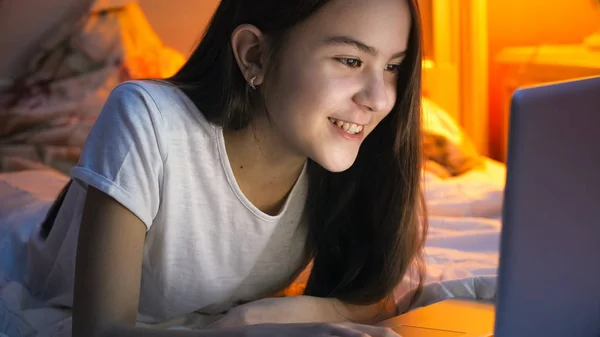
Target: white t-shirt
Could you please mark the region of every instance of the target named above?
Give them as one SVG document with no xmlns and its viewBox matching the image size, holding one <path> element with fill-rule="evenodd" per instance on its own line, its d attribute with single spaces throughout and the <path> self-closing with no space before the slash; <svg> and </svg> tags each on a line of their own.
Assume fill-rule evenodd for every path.
<svg viewBox="0 0 600 337">
<path fill-rule="evenodd" d="M 78 164 L 72 171 L 74 182 L 68 192 L 49 237 L 44 241 L 32 239 L 29 256 L 29 288 L 52 305 L 72 306 L 76 244 L 87 186 L 93 186 L 114 198 L 141 219 L 148 229 L 144 246 L 138 321 L 153 324 L 194 312 L 210 314 L 220 313 L 239 303 L 271 295 L 289 284 L 305 264 L 306 227 L 300 225 L 307 192 L 306 166 L 278 216 L 270 216 L 260 211 L 244 196 L 236 182 L 225 149 L 222 129 L 210 123 L 182 91 L 168 83 L 157 81 L 130 81 L 114 89 L 89 136 Z"/>
</svg>

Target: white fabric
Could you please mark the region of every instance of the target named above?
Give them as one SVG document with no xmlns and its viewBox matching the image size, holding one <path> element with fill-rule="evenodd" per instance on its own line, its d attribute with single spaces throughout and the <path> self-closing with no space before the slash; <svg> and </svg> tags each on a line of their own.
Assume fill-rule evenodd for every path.
<svg viewBox="0 0 600 337">
<path fill-rule="evenodd" d="M 487 276 L 496 274 L 498 258 L 501 224 L 499 220 L 482 218 L 460 218 L 454 217 L 432 216 L 429 220 L 429 231 L 425 250 L 427 261 L 427 275 L 428 282 L 433 282 L 458 279 L 477 276 Z"/>
<path fill-rule="evenodd" d="M 485 165 L 456 177 L 443 179 L 424 171 L 423 185 L 428 212 L 429 229 L 425 249 L 426 278 L 423 293 L 410 309 L 416 308 L 450 298 L 460 298 L 494 300 L 496 293 L 496 278 L 499 259 L 499 249 L 501 229 L 501 220 L 506 170 L 505 165 L 485 157 Z M 408 302 L 406 287 L 399 287 L 394 291 L 399 310 L 406 310 Z"/>
<path fill-rule="evenodd" d="M 425 284 L 422 295 L 411 309 L 425 305 L 431 304 L 448 298 L 493 299 L 496 293 L 496 278 L 499 259 L 499 249 L 501 229 L 501 220 L 475 217 L 470 218 L 447 216 L 430 216 L 428 236 L 424 252 L 425 256 L 426 273 Z M 395 290 L 395 299 L 399 306 L 399 310 L 406 310 L 408 289 L 400 287 Z"/>
<path fill-rule="evenodd" d="M 424 172 L 423 183 L 429 215 L 439 216 L 500 218 L 501 216 L 506 174 L 506 169 L 505 165 L 488 158 L 484 158 L 484 165 L 461 175 L 442 179 L 429 172 Z"/>
<path fill-rule="evenodd" d="M 453 279 L 430 283 L 425 286 L 421 295 L 409 310 L 412 310 L 439 302 L 446 299 L 453 299 L 457 298 L 461 299 L 474 300 L 495 301 L 497 294 L 497 278 L 494 276 L 476 276 L 474 277 L 467 277 L 460 279 Z"/>
<path fill-rule="evenodd" d="M 112 92 L 87 141 L 79 163 L 72 173 L 74 180 L 48 239 L 44 243 L 33 233 L 29 250 L 29 289 L 38 297 L 54 305 L 71 306 L 72 300 L 75 249 L 86 188 L 91 185 L 113 197 L 140 218 L 148 228 L 145 244 L 138 320 L 143 323 L 158 323 L 194 312 L 218 314 L 236 304 L 270 295 L 286 286 L 304 264 L 305 228 L 299 223 L 306 196 L 307 182 L 304 170 L 279 215 L 271 216 L 261 212 L 246 199 L 237 185 L 227 158 L 221 128 L 208 123 L 203 116 L 179 89 L 159 81 L 137 81 L 121 84 Z"/>
<path fill-rule="evenodd" d="M 423 122 L 423 127 L 424 131 L 433 134 L 439 135 L 444 137 L 454 144 L 462 144 L 463 140 L 465 136 L 462 130 L 450 114 L 428 98 L 424 97 L 422 100 Z"/>
<path fill-rule="evenodd" d="M 0 337 L 2 333 L 10 337 L 34 336 L 36 332 L 44 327 L 53 325 L 64 320 L 67 315 L 62 310 L 42 308 L 42 304 L 23 286 L 28 255 L 28 244 L 29 238 L 44 217 L 51 203 L 55 198 L 60 189 L 67 183 L 68 178 L 60 173 L 47 170 L 7 173 L 0 174 Z"/>
<path fill-rule="evenodd" d="M 506 172 L 506 166 L 486 157 L 484 166 L 456 177 L 441 179 L 432 174 L 425 172 L 424 187 L 429 216 L 429 227 L 425 250 L 426 265 L 427 271 L 424 289 L 419 299 L 410 309 L 416 308 L 451 298 L 482 300 L 494 300 L 496 296 L 497 269 L 499 262 L 499 253 L 502 211 Z M 396 294 L 397 302 L 401 303 L 400 308 L 404 308 L 403 296 L 404 292 L 399 290 Z"/>
</svg>

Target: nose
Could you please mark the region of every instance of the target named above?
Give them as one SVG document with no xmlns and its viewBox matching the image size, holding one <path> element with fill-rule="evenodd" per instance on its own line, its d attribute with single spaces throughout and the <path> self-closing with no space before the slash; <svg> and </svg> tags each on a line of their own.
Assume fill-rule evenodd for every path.
<svg viewBox="0 0 600 337">
<path fill-rule="evenodd" d="M 389 101 L 385 80 L 382 74 L 373 74 L 366 77 L 363 85 L 360 91 L 356 94 L 354 99 L 356 103 L 362 106 L 366 110 L 376 112 L 384 111 L 388 106 Z"/>
</svg>

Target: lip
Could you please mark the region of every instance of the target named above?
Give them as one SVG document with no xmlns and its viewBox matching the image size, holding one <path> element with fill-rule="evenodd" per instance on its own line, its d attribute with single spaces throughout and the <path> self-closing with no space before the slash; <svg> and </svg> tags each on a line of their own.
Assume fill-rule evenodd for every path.
<svg viewBox="0 0 600 337">
<path fill-rule="evenodd" d="M 349 117 L 343 118 L 338 118 L 334 116 L 329 116 L 328 119 L 331 118 L 335 119 L 336 120 L 340 120 L 344 122 L 360 125 L 364 126 L 369 124 L 370 122 L 370 120 L 364 120 L 364 117 L 362 121 L 357 120 L 347 119 Z"/>
<path fill-rule="evenodd" d="M 344 138 L 350 140 L 362 140 L 364 137 L 364 132 L 365 128 L 363 126 L 363 129 L 358 133 L 354 134 L 350 134 L 344 131 L 343 129 L 332 123 L 328 120 L 328 124 L 329 124 L 331 128 L 335 129 L 336 132 Z"/>
</svg>

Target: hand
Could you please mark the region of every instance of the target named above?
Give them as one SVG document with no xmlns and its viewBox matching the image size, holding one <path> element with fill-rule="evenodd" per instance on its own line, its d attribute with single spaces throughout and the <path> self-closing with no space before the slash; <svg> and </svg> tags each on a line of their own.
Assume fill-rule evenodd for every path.
<svg viewBox="0 0 600 337">
<path fill-rule="evenodd" d="M 290 323 L 310 323 L 325 322 L 332 323 L 349 321 L 341 314 L 335 301 L 329 299 L 306 296 L 296 296 L 292 297 L 268 298 L 248 303 L 232 308 L 223 318 L 209 326 L 209 328 L 226 328 L 260 324 L 273 323 L 285 324 Z"/>
<path fill-rule="evenodd" d="M 332 324 L 328 323 L 303 323 L 301 324 L 266 324 L 249 326 L 229 331 L 233 334 L 227 334 L 227 336 L 262 337 L 356 337 L 402 337 L 390 329 L 379 327 L 349 323 Z"/>
</svg>

